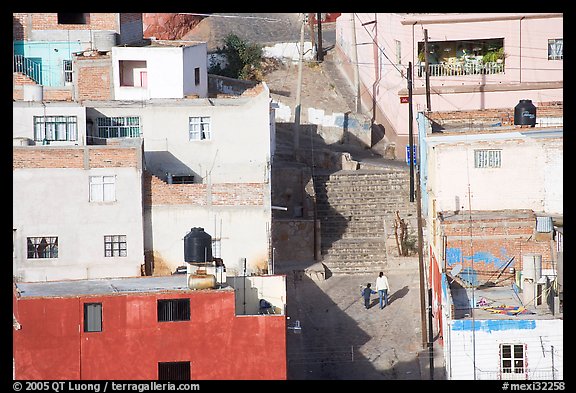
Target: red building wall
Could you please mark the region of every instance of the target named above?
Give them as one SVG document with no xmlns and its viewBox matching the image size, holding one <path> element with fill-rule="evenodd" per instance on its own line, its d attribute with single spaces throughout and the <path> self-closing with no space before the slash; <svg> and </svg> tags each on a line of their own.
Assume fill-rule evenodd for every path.
<svg viewBox="0 0 576 393">
<path fill-rule="evenodd" d="M 286 323 L 284 315 L 235 316 L 234 291 L 201 290 L 159 293 L 58 298 L 21 298 L 15 301 L 15 314 L 22 328 L 14 331 L 15 379 L 106 379 L 129 380 L 139 379 L 154 380 L 158 378 L 158 362 L 190 361 L 192 380 L 219 379 L 286 379 Z M 190 297 L 190 321 L 157 322 L 157 299 L 169 299 Z M 83 325 L 83 303 L 102 302 L 102 332 L 85 333 Z"/>
</svg>

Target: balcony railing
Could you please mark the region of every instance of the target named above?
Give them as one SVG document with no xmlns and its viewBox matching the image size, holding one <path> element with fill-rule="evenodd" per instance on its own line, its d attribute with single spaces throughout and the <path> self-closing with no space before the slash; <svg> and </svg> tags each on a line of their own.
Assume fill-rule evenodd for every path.
<svg viewBox="0 0 576 393">
<path fill-rule="evenodd" d="M 21 55 L 14 55 L 13 62 L 13 72 L 21 73 L 27 76 L 35 82 L 41 85 L 42 81 L 42 67 L 40 63 L 33 60 L 25 57 Z"/>
<path fill-rule="evenodd" d="M 504 73 L 505 68 L 504 63 L 494 62 L 481 63 L 471 62 L 464 63 L 451 63 L 429 64 L 429 69 L 430 71 L 429 76 L 434 77 L 457 76 L 468 75 L 488 75 Z M 425 75 L 425 64 L 418 64 L 418 77 Z"/>
<path fill-rule="evenodd" d="M 476 370 L 476 379 L 481 380 L 557 380 L 562 379 L 562 376 L 557 369 L 548 367 L 549 368 L 537 369 L 528 369 L 520 373 L 504 373 L 500 371 L 486 371 Z"/>
</svg>

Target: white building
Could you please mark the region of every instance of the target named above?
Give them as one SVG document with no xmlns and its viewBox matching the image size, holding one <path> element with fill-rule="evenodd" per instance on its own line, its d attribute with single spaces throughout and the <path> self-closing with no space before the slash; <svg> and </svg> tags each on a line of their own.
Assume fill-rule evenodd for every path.
<svg viewBox="0 0 576 393">
<path fill-rule="evenodd" d="M 208 96 L 207 63 L 207 44 L 203 42 L 177 41 L 152 41 L 150 45 L 142 46 L 112 46 L 113 91 L 115 100 L 145 100 L 155 98 L 183 98 L 187 96 L 193 96 L 204 98 Z"/>
<path fill-rule="evenodd" d="M 17 280 L 26 282 L 113 277 L 127 277 L 140 276 L 144 259 L 143 246 L 142 193 L 142 151 L 140 138 L 124 146 L 13 146 L 13 274 Z"/>
</svg>

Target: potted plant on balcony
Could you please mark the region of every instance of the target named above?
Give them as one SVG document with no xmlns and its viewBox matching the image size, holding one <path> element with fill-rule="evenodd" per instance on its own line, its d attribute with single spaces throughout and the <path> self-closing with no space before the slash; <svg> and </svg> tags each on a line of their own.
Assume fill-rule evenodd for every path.
<svg viewBox="0 0 576 393">
<path fill-rule="evenodd" d="M 505 58 L 506 58 L 506 54 L 503 47 L 498 48 L 500 49 L 492 50 L 488 51 L 483 57 L 482 59 L 483 63 L 491 63 L 489 62 L 503 63 Z"/>
</svg>

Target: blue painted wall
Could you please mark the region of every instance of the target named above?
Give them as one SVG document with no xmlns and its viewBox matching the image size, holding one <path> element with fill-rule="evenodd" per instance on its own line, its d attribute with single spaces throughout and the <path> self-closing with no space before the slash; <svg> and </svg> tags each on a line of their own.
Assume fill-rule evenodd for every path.
<svg viewBox="0 0 576 393">
<path fill-rule="evenodd" d="M 497 320 L 476 320 L 467 319 L 463 320 L 452 320 L 452 330 L 457 331 L 479 331 L 488 332 L 514 330 L 531 330 L 536 328 L 536 320 L 519 320 L 515 319 Z"/>
<path fill-rule="evenodd" d="M 72 60 L 72 53 L 82 51 L 84 46 L 81 42 L 77 41 L 54 42 L 24 41 L 15 41 L 13 45 L 14 51 L 14 55 L 21 55 L 27 58 L 30 58 L 41 65 L 41 84 L 45 86 L 64 86 L 63 60 Z"/>
</svg>

